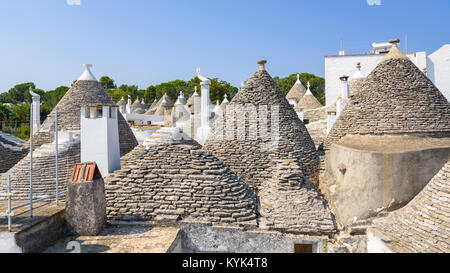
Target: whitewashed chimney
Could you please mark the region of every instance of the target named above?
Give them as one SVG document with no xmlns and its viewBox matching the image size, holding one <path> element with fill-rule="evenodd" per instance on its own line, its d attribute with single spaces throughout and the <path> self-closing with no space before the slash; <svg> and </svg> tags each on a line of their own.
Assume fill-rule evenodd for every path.
<svg viewBox="0 0 450 273">
<path fill-rule="evenodd" d="M 127 104 L 123 97 L 122 97 L 120 101 L 118 102 L 119 108 L 119 112 L 120 110 L 121 114 L 125 114 L 126 112 L 126 108 Z"/>
<path fill-rule="evenodd" d="M 175 104 L 175 111 L 174 116 L 176 124 L 176 127 L 182 128 L 181 127 L 184 123 L 186 121 L 190 118 L 190 114 L 187 110 L 183 101 L 185 101 L 183 91 L 180 91 L 180 94 Z"/>
<path fill-rule="evenodd" d="M 128 114 L 132 114 L 133 109 L 131 97 L 132 96 L 128 95 L 128 101 L 126 107 L 126 113 Z"/>
<path fill-rule="evenodd" d="M 339 116 L 347 104 L 349 100 L 350 96 L 350 90 L 348 82 L 348 78 L 350 77 L 343 75 L 345 76 L 340 77 L 341 83 L 341 99 L 337 101 L 337 117 L 339 117 Z"/>
<path fill-rule="evenodd" d="M 81 135 L 81 162 L 96 162 L 100 170 L 103 177 L 116 170 L 120 169 L 120 149 L 119 142 L 118 119 L 118 107 L 107 105 L 91 105 L 81 107 L 80 133 Z"/>
<path fill-rule="evenodd" d="M 296 112 L 300 120 L 303 122 L 304 118 L 304 109 L 300 108 L 298 108 L 297 107 Z"/>
<path fill-rule="evenodd" d="M 32 125 L 33 127 L 33 132 L 35 133 L 39 130 L 40 126 L 40 96 L 32 91 L 32 89 L 30 85 L 29 92 L 32 97 L 33 115 Z"/>
<path fill-rule="evenodd" d="M 327 122 L 327 135 L 328 135 L 332 128 L 337 118 L 336 113 L 336 111 L 328 111 Z"/>
<path fill-rule="evenodd" d="M 207 78 L 200 74 L 200 69 L 197 69 L 197 76 L 201 81 L 201 127 L 197 131 L 197 140 L 202 146 L 206 141 L 207 137 L 211 129 L 210 124 L 210 118 L 211 114 L 209 101 L 210 103 L 210 87 L 211 81 Z"/>
</svg>

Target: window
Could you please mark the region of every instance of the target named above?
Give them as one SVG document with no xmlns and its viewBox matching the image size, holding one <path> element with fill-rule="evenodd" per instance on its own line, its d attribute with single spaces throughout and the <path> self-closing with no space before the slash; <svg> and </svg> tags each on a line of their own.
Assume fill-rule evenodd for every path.
<svg viewBox="0 0 450 273">
<path fill-rule="evenodd" d="M 313 253 L 313 245 L 311 244 L 294 244 L 294 253 Z"/>
<path fill-rule="evenodd" d="M 95 110 L 97 111 L 96 114 L 97 119 L 98 118 L 102 118 L 103 116 L 103 109 L 100 107 L 99 107 Z"/>
</svg>

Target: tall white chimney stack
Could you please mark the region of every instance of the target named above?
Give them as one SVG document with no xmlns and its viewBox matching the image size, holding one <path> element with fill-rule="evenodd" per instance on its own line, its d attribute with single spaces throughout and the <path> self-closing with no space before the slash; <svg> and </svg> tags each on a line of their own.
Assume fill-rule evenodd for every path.
<svg viewBox="0 0 450 273">
<path fill-rule="evenodd" d="M 40 96 L 32 91 L 32 87 L 30 85 L 29 92 L 32 97 L 33 113 L 33 121 L 32 119 L 33 131 L 34 133 L 38 132 L 38 131 L 40 127 Z"/>
<path fill-rule="evenodd" d="M 96 162 L 103 177 L 116 170 L 120 169 L 120 150 L 118 124 L 118 107 L 110 105 L 89 105 L 81 107 L 80 134 L 81 132 L 81 162 Z"/>
</svg>

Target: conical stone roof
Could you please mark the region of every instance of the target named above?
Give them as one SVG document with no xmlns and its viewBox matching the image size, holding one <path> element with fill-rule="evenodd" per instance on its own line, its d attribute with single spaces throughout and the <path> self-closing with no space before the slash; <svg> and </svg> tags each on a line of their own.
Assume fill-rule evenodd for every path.
<svg viewBox="0 0 450 273">
<path fill-rule="evenodd" d="M 99 82 L 95 80 L 95 77 L 91 74 L 89 69 L 86 70 L 78 81 L 74 83 L 57 105 L 58 109 L 58 130 L 71 131 L 76 131 L 80 130 L 80 107 L 88 105 L 97 104 L 115 106 L 116 105 L 107 94 Z M 121 113 L 118 113 L 120 150 L 122 155 L 124 155 L 133 149 L 138 144 L 136 139 L 128 124 L 123 117 Z M 55 109 L 52 111 L 42 125 L 39 131 L 35 134 L 33 144 L 35 148 L 45 143 L 51 143 L 54 139 L 54 127 Z"/>
<path fill-rule="evenodd" d="M 315 179 L 318 170 L 319 162 L 315 146 L 303 123 L 302 123 L 282 92 L 264 68 L 262 61 L 260 70 L 254 73 L 232 100 L 226 109 L 228 113 L 217 120 L 208 137 L 203 149 L 210 151 L 219 158 L 242 178 L 246 182 L 257 188 L 264 181 L 272 177 L 271 169 L 272 159 L 291 159 L 300 165 L 304 174 L 311 179 Z M 259 118 L 254 115 L 238 111 L 249 110 L 248 106 L 259 108 L 258 112 Z M 231 119 L 229 113 L 236 109 L 236 118 Z M 238 124 L 246 124 L 246 130 L 238 129 Z M 263 111 L 266 106 L 267 114 Z M 271 122 L 273 117 L 273 131 Z M 268 130 L 263 130 L 266 125 Z M 227 124 L 231 126 L 227 128 Z"/>
<path fill-rule="evenodd" d="M 418 253 L 427 253 L 431 252 L 446 253 L 450 252 L 450 182 L 450 160 L 442 169 L 429 183 L 409 204 L 402 208 L 389 214 L 387 217 L 378 219 L 374 221 L 374 228 L 382 234 L 383 239 L 392 251 L 403 253 L 409 252 Z"/>
<path fill-rule="evenodd" d="M 287 100 L 294 99 L 297 104 L 305 94 L 307 91 L 306 89 L 301 82 L 299 78 L 299 76 L 297 73 L 297 80 L 295 84 L 292 87 L 286 96 Z"/>
<path fill-rule="evenodd" d="M 133 112 L 136 111 L 136 110 L 141 108 L 141 109 L 143 108 L 141 102 L 140 103 L 139 99 L 138 97 L 132 105 Z"/>
<path fill-rule="evenodd" d="M 167 94 L 164 94 L 160 100 L 160 101 L 158 104 L 157 108 L 155 112 L 155 115 L 160 115 L 160 116 L 164 115 L 164 107 L 173 107 L 174 105 L 172 101 Z"/>
<path fill-rule="evenodd" d="M 201 146 L 194 141 L 184 141 L 180 143 L 151 145 L 147 150 L 139 146 L 123 162 L 122 169 L 115 172 L 105 179 L 105 188 L 107 204 L 107 214 L 109 219 L 126 220 L 132 219 L 157 221 L 161 220 L 190 219 L 215 223 L 224 223 L 237 224 L 244 223 L 256 226 L 256 202 L 255 195 L 251 188 L 245 183 L 232 171 L 211 153 L 199 150 Z"/>
<path fill-rule="evenodd" d="M 116 104 L 119 106 L 126 106 L 127 103 L 126 102 L 122 96 L 121 100 Z"/>
<path fill-rule="evenodd" d="M 351 96 L 356 95 L 356 92 L 362 88 L 362 85 L 365 79 L 365 78 L 361 71 L 361 64 L 357 62 L 356 71 L 349 81 L 350 93 Z"/>
<path fill-rule="evenodd" d="M 375 135 L 388 134 L 409 134 L 446 135 L 450 135 L 450 104 L 434 84 L 394 45 L 391 50 L 365 80 L 360 89 L 351 99 L 335 123 L 325 142 L 325 149 L 329 148 L 332 143 L 336 143 L 341 138 L 347 134 L 371 134 Z"/>
<path fill-rule="evenodd" d="M 155 99 L 151 105 L 149 109 L 149 110 L 152 109 L 156 108 L 156 107 L 158 103 L 157 99 L 155 97 Z"/>
<path fill-rule="evenodd" d="M 300 99 L 295 108 L 296 110 L 307 109 L 314 109 L 319 108 L 323 106 L 316 98 L 312 93 L 310 90 L 309 81 L 308 84 L 308 89 L 307 91 L 301 99 Z"/>
</svg>

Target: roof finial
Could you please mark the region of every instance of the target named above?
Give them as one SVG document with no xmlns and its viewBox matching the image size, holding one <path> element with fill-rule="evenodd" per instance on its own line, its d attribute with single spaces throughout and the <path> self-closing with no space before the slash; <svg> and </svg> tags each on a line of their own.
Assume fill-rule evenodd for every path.
<svg viewBox="0 0 450 273">
<path fill-rule="evenodd" d="M 222 103 L 228 103 L 229 102 L 227 98 L 228 97 L 227 94 L 224 94 L 224 99 Z"/>
<path fill-rule="evenodd" d="M 307 85 L 307 93 L 306 91 L 305 95 L 312 95 L 312 93 L 310 89 L 310 83 L 308 80 Z"/>
<path fill-rule="evenodd" d="M 300 76 L 301 75 L 297 74 L 297 79 L 296 84 L 300 84 L 301 83 L 300 80 Z"/>
<path fill-rule="evenodd" d="M 356 66 L 357 70 L 360 71 L 361 69 L 361 64 L 359 61 Z"/>
<path fill-rule="evenodd" d="M 388 42 L 392 44 L 392 47 L 398 47 L 398 43 L 400 43 L 400 39 L 396 38 L 394 39 L 392 39 Z"/>
<path fill-rule="evenodd" d="M 197 90 L 197 86 L 195 86 L 194 89 L 194 94 L 192 95 L 197 96 L 198 96 Z"/>
<path fill-rule="evenodd" d="M 90 70 L 90 67 L 91 69 L 93 65 L 91 64 L 83 64 L 83 66 L 85 69 L 84 73 L 81 76 L 78 80 L 91 81 L 97 81 L 97 80 L 93 75 Z"/>
<path fill-rule="evenodd" d="M 261 60 L 259 61 L 258 62 L 258 63 L 260 66 L 259 70 L 262 71 L 266 70 L 265 69 L 265 64 L 268 62 L 265 60 Z"/>
</svg>

